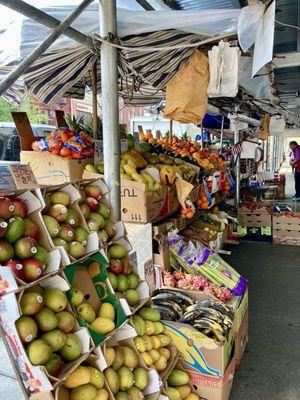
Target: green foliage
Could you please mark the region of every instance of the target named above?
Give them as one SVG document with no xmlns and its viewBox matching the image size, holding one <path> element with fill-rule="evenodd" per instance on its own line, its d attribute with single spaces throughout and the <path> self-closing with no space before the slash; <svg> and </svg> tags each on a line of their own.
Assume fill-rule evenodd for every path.
<svg viewBox="0 0 300 400">
<path fill-rule="evenodd" d="M 19 107 L 12 105 L 2 98 L 0 98 L 0 121 L 6 122 L 13 121 L 11 114 L 11 112 L 16 111 L 23 111 L 27 113 L 29 119 L 32 124 L 36 124 L 47 123 L 49 119 L 46 115 L 42 114 L 32 94 L 27 94 L 23 99 Z"/>
</svg>

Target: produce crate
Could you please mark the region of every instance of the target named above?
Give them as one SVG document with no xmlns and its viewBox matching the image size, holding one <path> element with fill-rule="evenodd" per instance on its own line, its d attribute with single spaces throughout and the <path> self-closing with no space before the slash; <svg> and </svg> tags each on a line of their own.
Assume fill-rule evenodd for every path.
<svg viewBox="0 0 300 400">
<path fill-rule="evenodd" d="M 293 213 L 293 216 L 287 216 L 284 214 L 274 214 L 273 221 L 273 244 L 293 245 L 300 246 L 300 213 Z"/>
<path fill-rule="evenodd" d="M 244 318 L 241 325 L 240 325 L 239 329 L 235 334 L 235 367 L 237 370 L 240 366 L 241 362 L 243 358 L 246 347 L 249 340 L 249 320 L 248 307 L 247 309 Z"/>
<path fill-rule="evenodd" d="M 256 214 L 250 213 L 252 214 L 238 214 L 238 221 L 239 225 L 247 227 L 271 227 L 272 225 L 272 216 L 268 214 L 264 214 L 258 213 L 260 214 Z"/>
<path fill-rule="evenodd" d="M 49 152 L 36 152 L 31 150 L 31 144 L 37 139 L 34 135 L 26 113 L 22 112 L 16 112 L 12 114 L 19 136 L 21 149 L 20 156 L 21 164 L 29 164 L 34 174 L 37 181 L 40 185 L 48 185 L 69 183 L 81 179 L 85 165 L 89 164 L 93 164 L 93 158 L 81 159 L 67 159 L 58 155 L 53 154 Z"/>
<path fill-rule="evenodd" d="M 273 213 L 273 200 L 264 200 L 259 203 L 241 203 L 238 207 L 238 215 L 244 214 L 248 215 L 252 214 L 259 215 L 265 215 L 267 214 L 272 215 Z"/>
</svg>

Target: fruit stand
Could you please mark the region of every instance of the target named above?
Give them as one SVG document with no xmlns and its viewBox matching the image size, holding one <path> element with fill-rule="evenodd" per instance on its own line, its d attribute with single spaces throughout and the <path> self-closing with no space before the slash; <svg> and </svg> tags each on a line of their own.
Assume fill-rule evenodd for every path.
<svg viewBox="0 0 300 400">
<path fill-rule="evenodd" d="M 60 175 L 65 181 L 54 186 L 43 185 L 44 181 L 35 169 L 34 155 L 44 156 L 43 162 L 48 163 L 48 155 L 69 162 L 68 155 L 61 154 L 66 142 L 78 137 L 70 128 L 59 128 L 41 141 L 31 142 L 28 159 L 24 159 L 28 182 L 22 189 L 15 175 L 8 187 L 1 191 L 0 204 L 1 232 L 0 247 L 1 305 L 5 311 L 1 315 L 1 325 L 6 346 L 25 395 L 29 399 L 71 399 L 116 400 L 154 399 L 165 396 L 172 400 L 196 400 L 201 397 L 224 400 L 229 397 L 235 369 L 241 362 L 248 335 L 248 296 L 246 280 L 224 262 L 218 253 L 227 239 L 228 219 L 215 205 L 227 196 L 229 182 L 224 174 L 226 161 L 216 155 L 195 150 L 187 160 L 187 154 L 171 153 L 164 141 L 148 143 L 144 151 L 129 146 L 121 155 L 122 222 L 117 220 L 108 198 L 109 190 L 104 181 L 102 161 L 94 165 L 92 159 L 77 165 L 81 170 L 81 177 L 72 180 L 72 175 Z M 18 117 L 21 141 L 25 118 L 24 114 Z M 47 172 L 52 180 L 55 174 L 49 161 Z M 48 146 L 56 140 L 55 153 Z M 86 136 L 81 131 L 80 142 Z M 48 148 L 41 152 L 40 144 Z M 216 386 L 208 387 L 212 380 Z M 82 152 L 78 161 L 85 158 Z M 14 169 L 8 171 L 13 177 Z"/>
</svg>

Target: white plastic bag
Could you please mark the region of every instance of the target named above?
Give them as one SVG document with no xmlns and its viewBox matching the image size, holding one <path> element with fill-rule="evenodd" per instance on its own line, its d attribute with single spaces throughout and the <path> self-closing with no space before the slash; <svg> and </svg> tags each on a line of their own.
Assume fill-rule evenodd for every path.
<svg viewBox="0 0 300 400">
<path fill-rule="evenodd" d="M 259 3 L 253 5 L 242 8 L 241 12 L 238 19 L 238 38 L 241 49 L 245 52 L 255 43 L 256 39 L 257 33 L 260 29 L 260 24 L 261 26 L 264 11 L 265 7 L 261 2 L 257 2 Z"/>
<path fill-rule="evenodd" d="M 218 46 L 214 46 L 208 53 L 210 72 L 210 80 L 208 90 L 208 97 L 235 97 L 238 91 L 238 66 L 240 55 L 240 51 L 238 47 L 230 47 L 229 43 L 220 41 Z"/>
</svg>

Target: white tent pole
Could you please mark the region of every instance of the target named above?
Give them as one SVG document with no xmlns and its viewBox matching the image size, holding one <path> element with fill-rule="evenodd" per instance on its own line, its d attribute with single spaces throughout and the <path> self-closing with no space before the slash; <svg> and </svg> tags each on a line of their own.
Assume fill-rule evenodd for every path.
<svg viewBox="0 0 300 400">
<path fill-rule="evenodd" d="M 236 166 L 236 208 L 240 202 L 240 179 L 241 175 L 240 170 L 240 156 L 239 154 L 235 157 L 237 157 Z M 239 132 L 238 128 L 235 128 L 234 135 L 234 144 L 240 143 L 239 142 Z"/>
<path fill-rule="evenodd" d="M 117 220 L 120 220 L 121 209 L 120 194 L 120 150 L 119 127 L 118 81 L 118 62 L 117 49 L 106 43 L 102 43 L 101 48 L 101 92 L 102 108 L 103 130 L 103 144 L 104 160 L 105 180 L 110 190 L 110 200 Z M 100 8 L 100 35 L 103 39 L 107 39 L 112 41 L 116 38 L 117 34 L 116 0 L 99 0 Z"/>
</svg>

